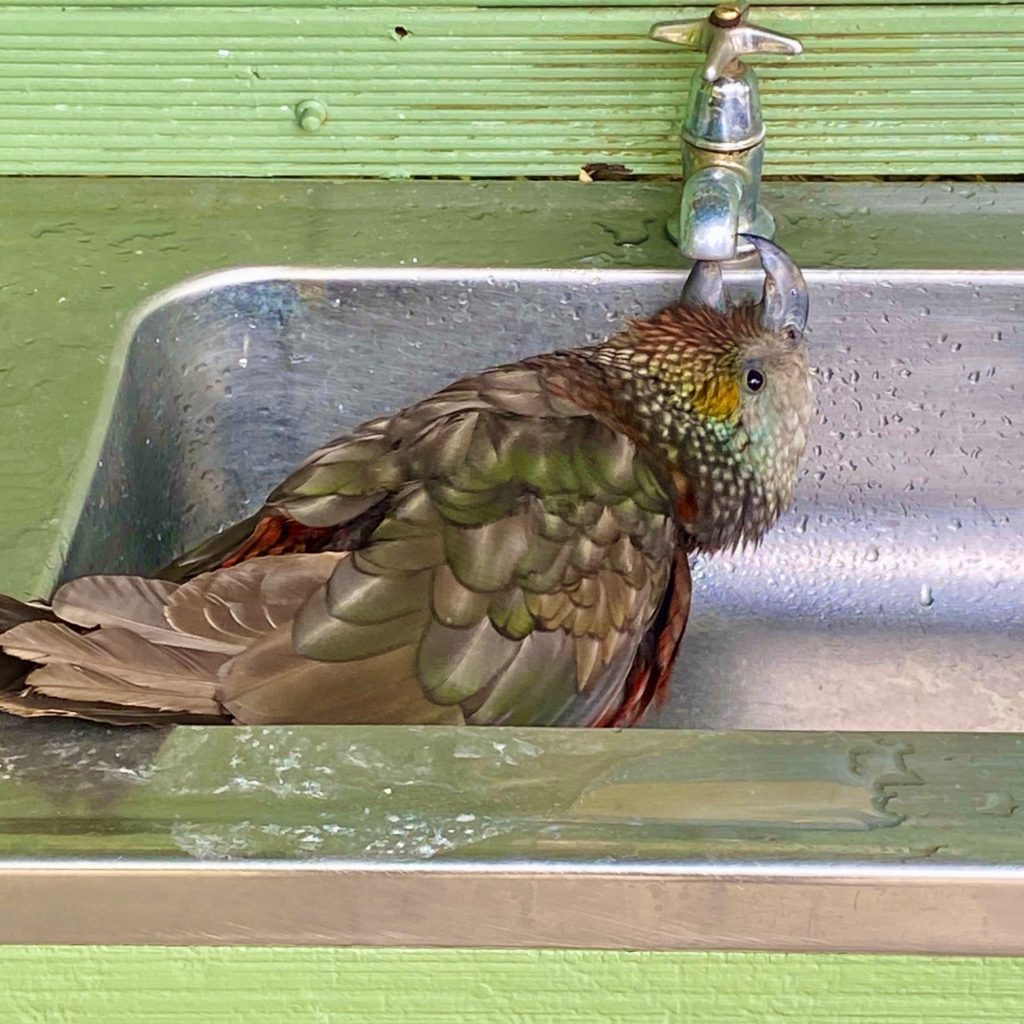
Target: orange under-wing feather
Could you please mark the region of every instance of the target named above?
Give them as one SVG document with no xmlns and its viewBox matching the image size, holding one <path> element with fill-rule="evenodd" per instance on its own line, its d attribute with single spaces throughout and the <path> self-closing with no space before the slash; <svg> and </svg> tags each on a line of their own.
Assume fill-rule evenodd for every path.
<svg viewBox="0 0 1024 1024">
<path fill-rule="evenodd" d="M 637 724 L 652 703 L 659 705 L 665 701 L 677 652 L 688 620 L 691 598 L 691 578 L 688 558 L 685 549 L 677 547 L 674 558 L 672 572 L 661 609 L 641 643 L 624 688 L 624 699 L 618 708 L 593 723 L 594 727 L 624 728 Z"/>
<path fill-rule="evenodd" d="M 260 519 L 247 539 L 224 558 L 221 567 L 230 567 L 253 558 L 295 553 L 320 552 L 332 543 L 338 533 L 338 527 L 308 527 L 281 513 L 269 512 Z"/>
</svg>

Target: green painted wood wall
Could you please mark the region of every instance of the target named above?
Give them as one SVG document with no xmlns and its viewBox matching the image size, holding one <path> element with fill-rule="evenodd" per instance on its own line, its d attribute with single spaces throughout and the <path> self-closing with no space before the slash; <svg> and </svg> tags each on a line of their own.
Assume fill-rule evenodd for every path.
<svg viewBox="0 0 1024 1024">
<path fill-rule="evenodd" d="M 458 5 L 425 0 L 400 6 L 366 0 L 355 6 L 284 0 L 261 4 L 191 0 L 65 5 L 40 0 L 4 6 L 0 26 L 0 174 L 67 174 L 411 176 L 571 176 L 586 162 L 623 162 L 641 175 L 679 173 L 678 126 L 696 56 L 645 38 L 652 21 L 697 14 L 699 8 L 642 3 L 506 0 Z M 803 39 L 807 52 L 796 59 L 766 58 L 758 63 L 770 136 L 766 173 L 820 175 L 1014 174 L 1024 169 L 1024 3 L 766 4 L 754 10 L 757 21 Z M 295 123 L 295 104 L 314 97 L 326 104 L 330 117 L 319 131 L 306 132 Z"/>
<path fill-rule="evenodd" d="M 1019 1024 L 1024 1006 L 1024 960 L 714 953 L 616 953 L 577 951 L 516 951 L 235 948 L 16 947 L 0 950 L 0 969 L 5 979 L 0 1021 L 7 1024 L 137 1024 L 149 1021 L 189 1024 L 521 1024 Z"/>
</svg>

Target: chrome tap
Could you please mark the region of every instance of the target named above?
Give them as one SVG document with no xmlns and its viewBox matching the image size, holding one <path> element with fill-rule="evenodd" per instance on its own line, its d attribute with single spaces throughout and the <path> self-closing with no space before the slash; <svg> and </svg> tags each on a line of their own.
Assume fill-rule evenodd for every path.
<svg viewBox="0 0 1024 1024">
<path fill-rule="evenodd" d="M 717 5 L 706 20 L 658 23 L 651 28 L 651 38 L 705 52 L 704 64 L 694 75 L 682 129 L 682 152 L 684 189 L 678 222 L 669 222 L 669 232 L 685 257 L 704 260 L 724 260 L 749 250 L 752 246 L 736 236 L 747 232 L 771 238 L 775 228 L 773 217 L 758 203 L 765 134 L 755 71 L 740 60 L 743 55 L 765 53 L 796 55 L 802 52 L 801 42 L 745 22 L 747 3 L 741 0 Z"/>
</svg>

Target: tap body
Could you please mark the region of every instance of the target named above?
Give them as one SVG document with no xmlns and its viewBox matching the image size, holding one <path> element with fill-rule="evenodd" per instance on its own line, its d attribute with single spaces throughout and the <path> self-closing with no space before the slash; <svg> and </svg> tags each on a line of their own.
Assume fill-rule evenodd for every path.
<svg viewBox="0 0 1024 1024">
<path fill-rule="evenodd" d="M 650 35 L 655 39 L 705 51 L 704 65 L 695 72 L 682 128 L 682 157 L 684 189 L 678 218 L 669 223 L 669 231 L 684 256 L 697 260 L 726 260 L 752 247 L 737 235 L 750 233 L 771 239 L 775 221 L 759 202 L 765 133 L 756 73 L 739 58 L 746 53 L 800 53 L 800 42 L 745 23 L 746 4 L 719 5 L 707 20 L 655 25 Z"/>
<path fill-rule="evenodd" d="M 682 154 L 684 186 L 676 237 L 681 252 L 692 259 L 725 260 L 737 254 L 737 234 L 752 233 L 771 239 L 775 221 L 759 203 L 759 196 L 765 132 L 753 69 L 736 62 L 732 73 L 709 82 L 698 73 L 691 90 L 689 106 L 682 130 Z"/>
</svg>

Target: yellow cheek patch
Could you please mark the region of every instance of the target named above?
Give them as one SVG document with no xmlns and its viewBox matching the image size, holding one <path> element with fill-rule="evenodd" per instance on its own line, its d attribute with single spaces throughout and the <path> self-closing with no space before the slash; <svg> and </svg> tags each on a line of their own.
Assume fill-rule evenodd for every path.
<svg viewBox="0 0 1024 1024">
<path fill-rule="evenodd" d="M 729 421 L 738 416 L 741 403 L 740 383 L 733 375 L 713 377 L 694 394 L 692 401 L 693 408 L 702 416 L 716 420 Z"/>
</svg>

